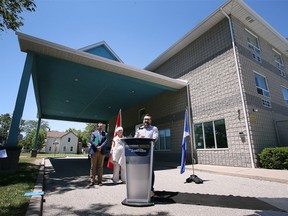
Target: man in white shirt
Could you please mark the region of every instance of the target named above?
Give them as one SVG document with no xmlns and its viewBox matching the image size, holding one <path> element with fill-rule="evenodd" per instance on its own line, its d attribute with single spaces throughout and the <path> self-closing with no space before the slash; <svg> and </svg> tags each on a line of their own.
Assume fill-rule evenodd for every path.
<svg viewBox="0 0 288 216">
<path fill-rule="evenodd" d="M 151 138 L 155 140 L 154 142 L 156 142 L 158 139 L 159 134 L 158 129 L 156 126 L 151 125 L 152 121 L 152 117 L 148 114 L 146 114 L 143 119 L 143 125 L 139 127 L 136 131 L 135 136 L 135 138 Z M 154 182 L 155 180 L 154 167 L 152 163 L 152 177 L 151 192 L 151 196 L 154 196 Z"/>
</svg>

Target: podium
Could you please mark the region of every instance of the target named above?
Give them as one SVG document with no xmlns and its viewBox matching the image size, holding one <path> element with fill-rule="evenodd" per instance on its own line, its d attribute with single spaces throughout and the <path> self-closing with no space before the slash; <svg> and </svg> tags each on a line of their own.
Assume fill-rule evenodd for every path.
<svg viewBox="0 0 288 216">
<path fill-rule="evenodd" d="M 122 202 L 123 205 L 134 206 L 151 206 L 155 203 L 151 202 L 150 193 L 151 189 L 152 173 L 153 159 L 154 139 L 144 138 L 124 138 L 120 139 L 125 143 L 126 170 L 126 185 L 127 197 Z"/>
</svg>

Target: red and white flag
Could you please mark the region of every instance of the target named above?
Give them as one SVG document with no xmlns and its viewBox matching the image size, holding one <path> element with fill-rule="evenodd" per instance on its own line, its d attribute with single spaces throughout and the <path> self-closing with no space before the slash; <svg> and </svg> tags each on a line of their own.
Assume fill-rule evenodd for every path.
<svg viewBox="0 0 288 216">
<path fill-rule="evenodd" d="M 118 127 L 122 126 L 122 122 L 121 109 L 120 109 L 118 114 L 115 127 L 114 132 L 113 138 L 117 136 L 117 132 L 116 131 L 117 127 Z M 107 167 L 108 168 L 113 170 L 114 166 L 115 165 L 111 162 L 112 152 L 111 150 L 109 156 L 108 160 Z M 112 149 L 112 146 L 111 147 Z"/>
</svg>

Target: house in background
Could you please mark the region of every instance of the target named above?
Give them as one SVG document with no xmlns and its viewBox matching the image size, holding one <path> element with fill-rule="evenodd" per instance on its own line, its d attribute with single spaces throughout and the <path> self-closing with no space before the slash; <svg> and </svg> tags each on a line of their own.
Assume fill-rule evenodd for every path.
<svg viewBox="0 0 288 216">
<path fill-rule="evenodd" d="M 56 153 L 69 154 L 74 154 L 78 153 L 78 136 L 76 135 L 72 132 L 62 132 L 54 131 L 51 131 L 47 132 L 47 141 L 45 145 L 45 153 L 53 153 L 58 154 Z"/>
</svg>

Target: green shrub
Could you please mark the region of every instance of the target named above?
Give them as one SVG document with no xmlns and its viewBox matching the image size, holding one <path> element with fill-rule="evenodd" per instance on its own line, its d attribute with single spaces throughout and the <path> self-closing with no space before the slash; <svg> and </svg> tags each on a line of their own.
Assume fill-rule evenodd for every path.
<svg viewBox="0 0 288 216">
<path fill-rule="evenodd" d="M 263 149 L 261 153 L 259 155 L 260 162 L 260 166 L 263 168 L 272 169 L 288 169 L 288 147 L 278 147 L 276 148 L 267 148 Z"/>
</svg>

